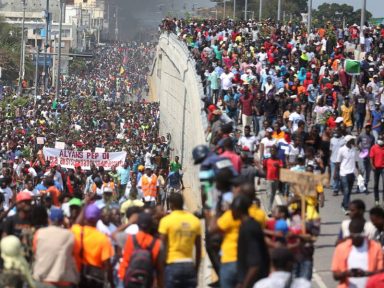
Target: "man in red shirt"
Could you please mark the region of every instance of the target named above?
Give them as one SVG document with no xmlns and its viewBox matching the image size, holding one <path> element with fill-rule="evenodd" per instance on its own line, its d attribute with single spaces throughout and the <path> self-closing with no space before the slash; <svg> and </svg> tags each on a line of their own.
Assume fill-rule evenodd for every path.
<svg viewBox="0 0 384 288">
<path fill-rule="evenodd" d="M 370 151 L 370 155 L 371 164 L 374 174 L 374 195 L 375 199 L 379 199 L 379 189 L 378 191 L 379 186 L 380 176 L 382 177 L 383 187 L 383 202 L 384 200 L 384 134 L 380 134 L 378 138 L 377 144 L 373 145 Z"/>
<path fill-rule="evenodd" d="M 240 97 L 240 102 L 242 113 L 242 123 L 244 127 L 246 126 L 250 126 L 252 123 L 252 117 L 253 113 L 252 109 L 252 105 L 254 98 L 252 94 L 246 89 L 243 96 Z"/>
<path fill-rule="evenodd" d="M 267 194 L 269 198 L 269 206 L 268 208 L 269 214 L 272 209 L 273 204 L 279 182 L 279 171 L 282 166 L 283 168 L 283 163 L 277 156 L 277 150 L 276 146 L 272 146 L 270 149 L 271 157 L 265 160 L 264 161 L 264 169 L 266 170 L 267 190 Z"/>
<path fill-rule="evenodd" d="M 237 153 L 233 151 L 234 147 L 233 141 L 231 138 L 227 138 L 223 140 L 223 145 L 224 151 L 220 156 L 228 159 L 231 161 L 234 168 L 237 173 L 239 173 L 241 172 L 242 162 L 241 158 Z"/>
</svg>

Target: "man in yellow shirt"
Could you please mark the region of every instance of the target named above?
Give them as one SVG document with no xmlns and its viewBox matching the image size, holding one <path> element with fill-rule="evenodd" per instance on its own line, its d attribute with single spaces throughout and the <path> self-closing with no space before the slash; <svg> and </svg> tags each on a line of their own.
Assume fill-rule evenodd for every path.
<svg viewBox="0 0 384 288">
<path fill-rule="evenodd" d="M 201 225 L 199 219 L 189 212 L 183 210 L 184 203 L 183 196 L 178 193 L 171 193 L 169 197 L 169 202 L 172 212 L 168 215 L 160 220 L 159 229 L 160 237 L 164 243 L 166 254 L 165 283 L 165 287 L 170 288 L 178 287 L 193 288 L 197 287 L 197 277 L 201 256 Z M 195 247 L 195 264 L 193 260 L 193 251 Z"/>
<path fill-rule="evenodd" d="M 235 220 L 231 210 L 227 210 L 217 220 L 213 219 L 210 229 L 211 232 L 220 231 L 224 237 L 221 246 L 221 255 L 220 278 L 220 287 L 225 288 L 236 287 L 237 281 L 237 247 L 239 232 L 241 224 L 241 220 Z M 252 202 L 252 204 L 248 211 L 251 218 L 255 219 L 264 229 L 266 221 L 266 214 L 254 203 L 255 193 L 254 186 L 250 183 L 244 183 L 244 179 L 242 176 L 238 176 L 231 181 L 233 186 L 233 197 L 242 194 L 247 196 Z"/>
<path fill-rule="evenodd" d="M 350 98 L 349 96 L 345 96 L 344 101 L 344 106 L 343 104 L 340 108 L 341 112 L 341 117 L 343 117 L 343 122 L 346 127 L 348 132 L 350 133 L 353 127 L 353 115 L 354 111 L 353 106 L 350 105 Z"/>
</svg>

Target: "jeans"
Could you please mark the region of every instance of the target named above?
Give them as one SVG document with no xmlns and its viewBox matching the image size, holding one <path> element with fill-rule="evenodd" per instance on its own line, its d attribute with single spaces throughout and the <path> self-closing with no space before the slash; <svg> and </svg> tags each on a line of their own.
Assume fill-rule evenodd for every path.
<svg viewBox="0 0 384 288">
<path fill-rule="evenodd" d="M 370 178 L 371 169 L 370 158 L 368 157 L 362 159 L 361 160 L 360 158 L 358 162 L 359 168 L 363 173 L 363 174 L 365 181 L 365 186 L 367 189 Z"/>
<path fill-rule="evenodd" d="M 375 139 L 375 144 L 377 142 L 379 134 L 380 134 L 379 131 L 376 130 L 372 130 L 372 135 L 373 135 Z"/>
<path fill-rule="evenodd" d="M 359 131 L 363 128 L 365 117 L 365 113 L 366 115 L 365 110 L 364 112 L 360 112 L 359 114 L 359 112 L 355 113 L 355 118 L 356 126 Z"/>
<path fill-rule="evenodd" d="M 349 205 L 350 199 L 351 194 L 353 185 L 355 178 L 355 177 L 354 173 L 353 173 L 342 176 L 341 177 L 341 183 L 343 194 L 343 198 L 342 207 L 347 210 Z"/>
<path fill-rule="evenodd" d="M 293 271 L 295 277 L 298 278 L 304 278 L 308 280 L 309 281 L 311 281 L 312 277 L 313 263 L 313 261 L 309 260 L 303 260 L 299 262 L 297 262 L 295 263 Z"/>
<path fill-rule="evenodd" d="M 262 129 L 263 125 L 262 125 L 264 121 L 264 117 L 263 115 L 259 116 L 253 115 L 253 125 L 254 135 L 258 135 L 259 131 Z"/>
<path fill-rule="evenodd" d="M 338 193 L 340 189 L 341 186 L 340 179 L 334 180 L 334 175 L 336 171 L 336 163 L 334 162 L 330 162 L 331 174 L 331 187 L 333 192 Z"/>
<path fill-rule="evenodd" d="M 194 263 L 190 262 L 186 263 L 176 263 L 170 264 L 165 267 L 165 287 L 170 288 L 193 288 L 197 287 L 197 277 Z"/>
<path fill-rule="evenodd" d="M 270 212 L 272 209 L 273 204 L 276 193 L 276 192 L 278 188 L 279 181 L 277 180 L 267 180 L 267 197 L 269 197 L 269 206 L 268 208 Z"/>
<path fill-rule="evenodd" d="M 377 169 L 373 170 L 374 174 L 374 193 L 375 201 L 379 201 L 379 187 L 380 175 L 382 179 L 383 191 L 383 202 L 384 200 L 384 168 L 375 168 Z"/>
<path fill-rule="evenodd" d="M 231 262 L 227 263 L 222 263 L 220 269 L 220 288 L 231 288 L 236 287 L 237 281 L 237 262 Z"/>
</svg>

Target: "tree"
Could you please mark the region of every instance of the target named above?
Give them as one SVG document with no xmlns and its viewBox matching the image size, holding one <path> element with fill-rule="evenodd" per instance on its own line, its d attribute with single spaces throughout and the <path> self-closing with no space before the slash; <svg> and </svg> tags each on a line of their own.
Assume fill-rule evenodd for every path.
<svg viewBox="0 0 384 288">
<path fill-rule="evenodd" d="M 21 35 L 21 29 L 18 27 L 10 25 L 4 22 L 5 21 L 0 17 L 0 67 L 2 67 L 2 80 L 11 81 L 15 81 L 18 77 L 19 65 L 20 57 Z M 26 71 L 26 79 L 33 79 L 34 73 L 33 65 L 28 57 L 26 57 L 25 67 Z"/>
<path fill-rule="evenodd" d="M 360 24 L 361 10 L 354 11 L 353 6 L 345 4 L 339 4 L 333 3 L 331 4 L 325 3 L 317 7 L 317 9 L 313 11 L 313 18 L 315 26 L 321 26 L 325 25 L 328 20 L 340 27 L 343 25 L 343 21 L 347 25 L 351 25 L 355 23 Z M 368 21 L 373 15 L 368 11 L 366 11 L 366 20 Z"/>
</svg>

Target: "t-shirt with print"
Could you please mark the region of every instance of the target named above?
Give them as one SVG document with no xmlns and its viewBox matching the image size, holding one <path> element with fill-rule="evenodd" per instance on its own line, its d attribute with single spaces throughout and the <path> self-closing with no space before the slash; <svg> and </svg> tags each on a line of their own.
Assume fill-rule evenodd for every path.
<svg viewBox="0 0 384 288">
<path fill-rule="evenodd" d="M 261 144 L 263 144 L 264 150 L 263 155 L 264 159 L 270 158 L 271 156 L 271 148 L 276 145 L 277 142 L 276 139 L 270 139 L 266 137 L 265 137 L 261 140 Z"/>
<path fill-rule="evenodd" d="M 196 237 L 201 235 L 201 227 L 199 219 L 192 214 L 186 211 L 179 210 L 175 210 L 170 214 L 161 219 L 158 230 L 160 234 L 167 235 L 168 238 L 167 243 L 167 257 L 166 262 L 167 264 L 174 263 L 185 260 L 193 260 L 193 249 L 195 242 Z"/>
</svg>

